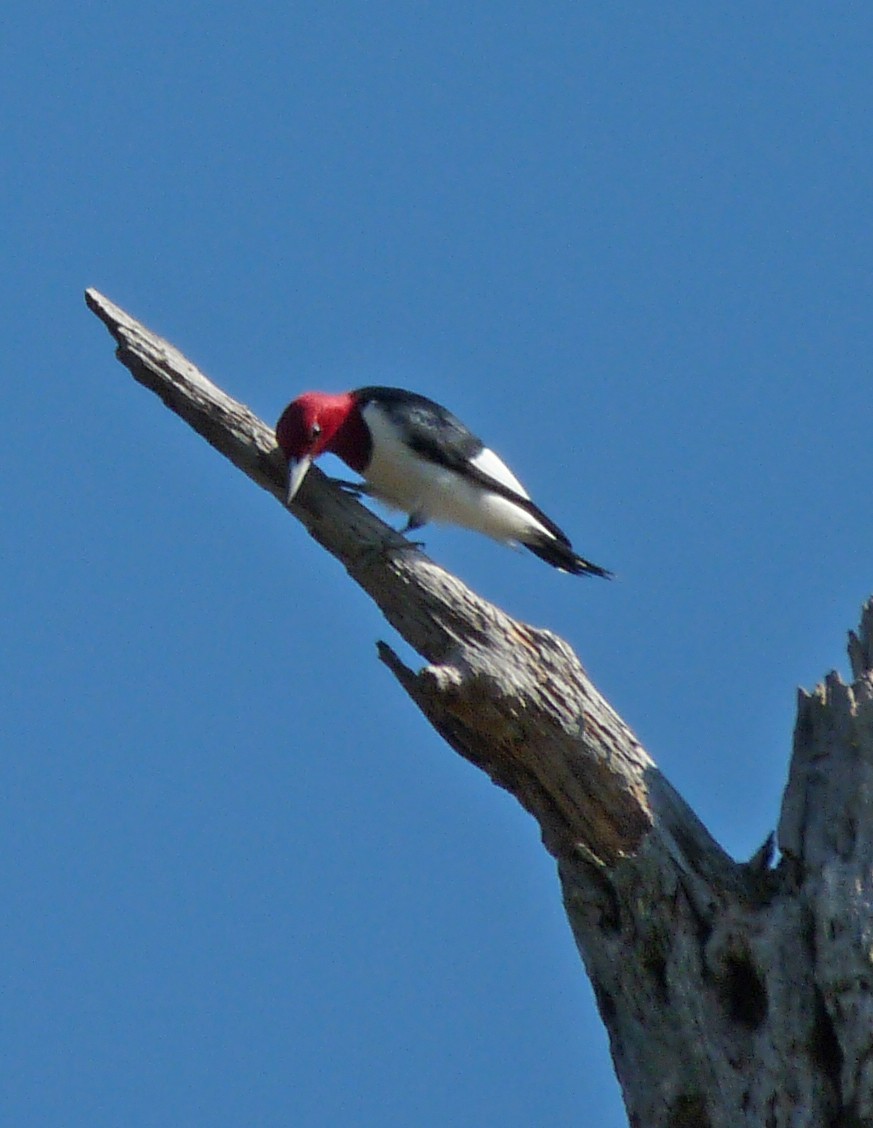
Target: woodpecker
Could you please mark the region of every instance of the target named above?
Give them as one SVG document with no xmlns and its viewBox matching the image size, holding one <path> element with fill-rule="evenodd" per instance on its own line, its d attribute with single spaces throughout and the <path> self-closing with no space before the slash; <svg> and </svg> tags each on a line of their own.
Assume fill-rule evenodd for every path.
<svg viewBox="0 0 873 1128">
<path fill-rule="evenodd" d="M 448 410 L 422 395 L 392 387 L 370 386 L 339 394 L 306 392 L 287 405 L 276 426 L 276 439 L 288 463 L 287 504 L 293 499 L 313 461 L 323 453 L 334 453 L 366 481 L 353 488 L 409 515 L 403 534 L 421 527 L 429 521 L 454 524 L 478 531 L 500 542 L 520 544 L 555 568 L 575 574 L 612 578 L 612 573 L 576 554 L 564 532 L 539 509 L 506 464 Z"/>
</svg>

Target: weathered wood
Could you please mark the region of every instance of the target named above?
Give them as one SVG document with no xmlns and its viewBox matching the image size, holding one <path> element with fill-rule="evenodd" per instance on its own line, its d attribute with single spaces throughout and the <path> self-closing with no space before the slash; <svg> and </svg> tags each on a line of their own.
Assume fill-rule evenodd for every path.
<svg viewBox="0 0 873 1128">
<path fill-rule="evenodd" d="M 771 870 L 769 843 L 745 867 L 730 860 L 656 767 L 624 722 L 596 690 L 569 646 L 552 634 L 515 621 L 440 568 L 316 470 L 310 471 L 290 510 L 375 601 L 391 625 L 429 664 L 413 672 L 382 642 L 379 655 L 418 707 L 452 747 L 513 794 L 539 822 L 545 846 L 556 858 L 570 925 L 594 987 L 632 1124 L 641 1128 L 802 1128 L 826 1125 L 873 1125 L 873 680 L 873 605 L 868 605 L 849 650 L 856 683 L 849 688 L 833 675 L 811 695 L 801 694 L 792 765 L 779 827 L 780 864 Z M 260 486 L 283 500 L 285 471 L 271 429 L 209 381 L 177 351 L 94 290 L 85 298 L 118 342 L 117 356 L 131 373 Z"/>
<path fill-rule="evenodd" d="M 446 572 L 314 468 L 307 476 L 291 508 L 315 539 L 343 563 L 352 577 L 372 596 L 396 631 L 432 665 L 417 675 L 406 670 L 401 682 L 423 708 L 427 702 L 442 726 L 452 729 L 454 745 L 516 795 L 539 819 L 549 848 L 557 855 L 567 843 L 584 841 L 593 854 L 611 861 L 633 850 L 652 823 L 647 778 L 654 765 L 631 733 L 591 684 L 569 647 L 551 634 L 516 622 Z M 281 501 L 284 495 L 285 471 L 272 430 L 206 378 L 174 348 L 91 289 L 85 299 L 118 341 L 117 355 L 136 377 L 232 462 Z M 400 673 L 396 658 L 390 668 Z"/>
</svg>

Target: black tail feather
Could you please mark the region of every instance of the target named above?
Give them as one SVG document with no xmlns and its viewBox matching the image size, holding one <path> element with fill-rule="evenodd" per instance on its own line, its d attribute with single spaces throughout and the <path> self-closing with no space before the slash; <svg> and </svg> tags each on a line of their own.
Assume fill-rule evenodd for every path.
<svg viewBox="0 0 873 1128">
<path fill-rule="evenodd" d="M 576 553 L 569 544 L 553 538 L 544 538 L 536 542 L 524 542 L 524 547 L 555 568 L 572 574 L 597 576 L 608 579 L 613 579 L 613 573 L 587 560 Z"/>
</svg>

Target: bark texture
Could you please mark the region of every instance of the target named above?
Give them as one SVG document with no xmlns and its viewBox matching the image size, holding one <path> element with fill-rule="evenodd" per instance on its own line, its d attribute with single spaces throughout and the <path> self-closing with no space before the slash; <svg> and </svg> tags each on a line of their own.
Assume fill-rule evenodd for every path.
<svg viewBox="0 0 873 1128">
<path fill-rule="evenodd" d="M 379 655 L 417 706 L 451 746 L 511 793 L 539 821 L 544 845 L 556 859 L 569 921 L 606 1025 L 630 1123 L 638 1128 L 811 1128 L 873 1125 L 873 606 L 865 606 L 859 631 L 849 637 L 854 684 L 848 687 L 834 673 L 811 694 L 800 692 L 792 762 L 778 830 L 779 864 L 773 869 L 771 842 L 747 865 L 731 861 L 659 771 L 628 727 L 594 687 L 572 650 L 554 634 L 517 622 L 472 592 L 313 468 L 289 510 L 379 606 L 388 621 L 427 663 L 421 670 L 410 670 L 384 642 Z M 209 381 L 179 352 L 92 289 L 85 301 L 117 340 L 117 356 L 133 375 L 253 480 L 282 502 L 286 473 L 271 428 Z"/>
</svg>

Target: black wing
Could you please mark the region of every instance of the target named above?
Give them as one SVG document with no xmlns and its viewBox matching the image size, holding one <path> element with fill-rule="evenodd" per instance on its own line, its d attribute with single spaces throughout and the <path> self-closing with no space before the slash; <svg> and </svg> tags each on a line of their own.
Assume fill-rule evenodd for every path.
<svg viewBox="0 0 873 1128">
<path fill-rule="evenodd" d="M 360 406 L 374 402 L 404 435 L 412 449 L 430 461 L 457 471 L 470 472 L 469 461 L 483 450 L 484 443 L 452 414 L 440 405 L 423 396 L 392 387 L 368 386 L 356 390 L 353 394 Z"/>
</svg>

